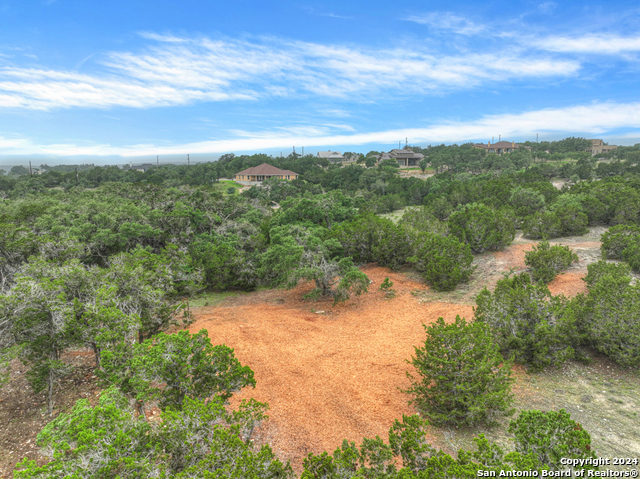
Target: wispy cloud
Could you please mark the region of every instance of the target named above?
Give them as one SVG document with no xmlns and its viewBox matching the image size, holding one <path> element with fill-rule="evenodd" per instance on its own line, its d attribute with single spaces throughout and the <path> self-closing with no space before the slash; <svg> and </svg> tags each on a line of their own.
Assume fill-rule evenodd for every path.
<svg viewBox="0 0 640 479">
<path fill-rule="evenodd" d="M 414 144 L 423 144 L 449 142 L 483 141 L 499 134 L 504 138 L 519 140 L 533 137 L 537 133 L 560 136 L 564 134 L 604 135 L 617 129 L 632 129 L 638 131 L 636 138 L 640 136 L 640 102 L 626 103 L 613 103 L 609 102 L 552 109 L 545 109 L 514 114 L 490 115 L 466 122 L 454 122 L 444 121 L 419 128 L 399 129 L 371 132 L 352 133 L 340 125 L 299 126 L 254 132 L 234 131 L 235 138 L 169 145 L 165 144 L 138 144 L 118 147 L 106 144 L 87 144 L 83 145 L 67 144 L 38 145 L 25 139 L 0 139 L 0 148 L 7 154 L 47 154 L 64 156 L 81 155 L 117 155 L 127 157 L 162 154 L 207 153 L 219 153 L 233 151 L 255 151 L 299 145 L 307 147 L 320 147 L 353 146 L 386 143 L 393 144 L 401 138 L 409 137 Z M 633 134 L 614 135 L 619 138 L 625 136 L 633 138 Z"/>
<path fill-rule="evenodd" d="M 432 12 L 428 13 L 406 16 L 404 20 L 409 21 L 428 26 L 434 29 L 452 31 L 455 33 L 463 35 L 473 35 L 481 32 L 485 30 L 484 25 L 479 25 L 467 18 L 456 15 L 450 12 Z"/>
<path fill-rule="evenodd" d="M 106 108 L 117 106 L 144 108 L 206 102 L 238 100 L 254 100 L 266 97 L 314 96 L 355 100 L 377 100 L 382 93 L 399 94 L 434 94 L 476 87 L 487 82 L 501 82 L 525 78 L 537 79 L 575 75 L 580 69 L 580 62 L 529 53 L 509 47 L 495 53 L 442 54 L 428 49 L 418 43 L 393 49 L 376 49 L 354 46 L 329 45 L 271 38 L 263 38 L 252 41 L 228 39 L 186 38 L 145 32 L 142 37 L 153 42 L 141 52 L 121 51 L 111 52 L 96 60 L 102 71 L 89 73 L 29 68 L 10 67 L 0 68 L 0 107 L 40 109 L 69 108 Z"/>
<path fill-rule="evenodd" d="M 614 34 L 589 34 L 578 36 L 553 36 L 534 41 L 537 46 L 548 51 L 574 53 L 584 53 L 610 55 L 624 54 L 640 51 L 640 36 L 621 36 Z"/>
</svg>

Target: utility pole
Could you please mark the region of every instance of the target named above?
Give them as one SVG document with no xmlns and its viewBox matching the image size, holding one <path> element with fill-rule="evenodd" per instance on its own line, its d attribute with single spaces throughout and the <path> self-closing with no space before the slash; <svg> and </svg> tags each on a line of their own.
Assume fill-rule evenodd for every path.
<svg viewBox="0 0 640 479">
<path fill-rule="evenodd" d="M 405 141 L 405 147 L 408 147 L 408 139 L 406 136 Z"/>
<path fill-rule="evenodd" d="M 188 155 L 188 166 L 190 166 L 190 158 L 188 153 L 187 157 Z"/>
<path fill-rule="evenodd" d="M 30 176 L 33 176 L 32 169 L 31 161 L 29 161 L 29 166 Z"/>
<path fill-rule="evenodd" d="M 302 156 L 304 156 L 304 145 L 302 148 Z"/>
<path fill-rule="evenodd" d="M 401 141 L 399 141 L 398 149 L 401 149 Z"/>
<path fill-rule="evenodd" d="M 539 141 L 538 134 L 536 134 L 536 141 L 538 144 Z"/>
<path fill-rule="evenodd" d="M 499 135 L 499 143 L 501 140 L 501 135 Z"/>
<path fill-rule="evenodd" d="M 76 186 L 78 183 L 78 175 L 77 166 L 75 169 L 76 182 Z"/>
<path fill-rule="evenodd" d="M 157 167 L 159 167 L 159 155 L 157 155 Z"/>
</svg>

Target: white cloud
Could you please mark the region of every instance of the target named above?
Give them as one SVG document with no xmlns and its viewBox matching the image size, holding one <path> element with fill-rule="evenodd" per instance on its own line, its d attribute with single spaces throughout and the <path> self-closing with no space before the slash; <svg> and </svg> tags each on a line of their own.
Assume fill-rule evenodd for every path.
<svg viewBox="0 0 640 479">
<path fill-rule="evenodd" d="M 117 155 L 127 157 L 150 155 L 213 153 L 249 151 L 261 151 L 274 148 L 289 148 L 293 145 L 309 147 L 323 147 L 352 146 L 385 143 L 392 144 L 408 136 L 413 144 L 423 144 L 449 142 L 483 141 L 499 134 L 504 138 L 515 141 L 534 137 L 536 133 L 559 136 L 564 135 L 574 135 L 601 136 L 617 129 L 640 129 L 640 102 L 628 103 L 600 103 L 553 109 L 546 109 L 515 114 L 491 115 L 467 122 L 443 122 L 419 128 L 361 133 L 348 133 L 350 127 L 342 125 L 297 126 L 257 132 L 235 131 L 235 138 L 170 145 L 154 144 L 139 144 L 124 146 L 59 144 L 39 145 L 24 139 L 0 139 L 0 148 L 7 154 L 47 154 L 63 156 L 84 155 Z M 627 136 L 613 133 L 618 139 Z"/>
<path fill-rule="evenodd" d="M 455 33 L 463 35 L 473 35 L 484 31 L 485 27 L 474 22 L 466 18 L 458 16 L 450 12 L 433 12 L 423 14 L 411 15 L 404 18 L 405 20 L 428 26 L 434 29 L 453 31 Z"/>
<path fill-rule="evenodd" d="M 38 109 L 70 108 L 74 107 L 103 108 L 118 106 L 141 108 L 189 104 L 195 102 L 207 102 L 310 95 L 358 100 L 377 100 L 381 93 L 398 94 L 436 94 L 453 90 L 472 88 L 487 82 L 501 82 L 524 78 L 542 78 L 575 75 L 581 64 L 572 60 L 557 60 L 508 48 L 495 53 L 471 53 L 446 55 L 431 51 L 419 44 L 403 48 L 377 50 L 355 46 L 327 45 L 269 38 L 252 41 L 181 38 L 144 32 L 143 37 L 155 43 L 140 53 L 125 51 L 108 53 L 99 63 L 107 70 L 101 73 L 83 73 L 43 69 L 10 67 L 0 68 L 0 107 Z"/>
<path fill-rule="evenodd" d="M 554 36 L 537 40 L 535 42 L 535 46 L 546 50 L 555 52 L 578 53 L 613 55 L 640 51 L 640 36 L 625 37 L 611 34 L 594 34 L 594 35 L 572 36 L 574 37 L 562 36 Z"/>
</svg>

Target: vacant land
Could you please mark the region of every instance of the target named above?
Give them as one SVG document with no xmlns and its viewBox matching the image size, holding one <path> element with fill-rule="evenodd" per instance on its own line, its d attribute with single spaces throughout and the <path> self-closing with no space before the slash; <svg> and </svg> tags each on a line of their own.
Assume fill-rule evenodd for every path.
<svg viewBox="0 0 640 479">
<path fill-rule="evenodd" d="M 450 293 L 433 292 L 411 271 L 397 272 L 371 264 L 362 268 L 372 281 L 368 293 L 337 306 L 327 299 L 316 302 L 304 302 L 301 297 L 312 285 L 304 284 L 292 290 L 269 290 L 201 298 L 192 304 L 196 321 L 189 327 L 192 332 L 205 328 L 214 344 L 224 343 L 234 348 L 239 360 L 254 370 L 258 387 L 241 392 L 233 401 L 251 397 L 270 404 L 269 419 L 256 430 L 256 442 L 268 442 L 282 459 L 291 461 L 298 472 L 308 452 L 333 451 L 345 439 L 359 443 L 363 437 L 385 436 L 394 420 L 415 412 L 402 390 L 410 385 L 405 373 L 412 368 L 405 362 L 424 338 L 423 323 L 429 323 L 441 316 L 450 322 L 457 314 L 471 319 L 475 295 L 485 286 L 492 288 L 506 272 L 524 270 L 524 253 L 536 243 L 517 236 L 512 246 L 502 252 L 476 256 L 477 268 L 469 283 Z M 516 367 L 516 407 L 520 409 L 567 409 L 591 434 L 596 452 L 603 457 L 638 457 L 640 453 L 640 420 L 636 413 L 640 405 L 640 379 L 636 373 L 621 369 L 604 358 L 595 358 L 591 364 L 570 363 L 560 369 L 532 375 Z M 42 416 L 43 400 L 31 393 L 23 375 L 24 367 L 16 362 L 14 376 L 10 384 L 0 391 L 0 474 L 8 478 L 15 462 L 26 455 L 36 458 L 35 436 L 48 419 Z M 594 228 L 584 236 L 558 239 L 551 242 L 570 245 L 581 261 L 550 284 L 552 293 L 571 295 L 585 291 L 583 278 L 588 264 L 599 259 L 599 238 L 604 228 Z M 78 352 L 79 370 L 70 381 L 65 382 L 58 399 L 57 411 L 66 411 L 79 397 L 96 397 L 97 385 L 92 377 L 90 353 Z M 472 437 L 483 430 L 431 428 L 430 433 L 434 445 L 453 454 L 460 447 L 472 448 Z M 488 436 L 509 448 L 505 423 L 487 432 Z M 394 282 L 395 297 L 388 300 L 378 287 L 387 276 Z"/>
</svg>

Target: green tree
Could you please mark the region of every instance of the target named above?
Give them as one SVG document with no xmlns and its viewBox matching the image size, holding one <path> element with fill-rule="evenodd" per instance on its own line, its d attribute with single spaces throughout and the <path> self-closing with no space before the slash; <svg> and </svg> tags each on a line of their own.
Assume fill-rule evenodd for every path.
<svg viewBox="0 0 640 479">
<path fill-rule="evenodd" d="M 539 211 L 544 207 L 545 203 L 544 195 L 531 188 L 516 187 L 512 192 L 509 202 L 513 208 L 516 216 L 522 218 L 533 214 Z"/>
<path fill-rule="evenodd" d="M 328 232 L 322 228 L 307 228 L 300 225 L 273 227 L 270 231 L 271 245 L 262 256 L 262 271 L 275 284 L 283 284 L 290 288 L 296 287 L 300 280 L 314 281 L 316 287 L 305 297 L 309 299 L 317 299 L 322 296 L 333 297 L 335 303 L 345 301 L 353 294 L 359 295 L 366 291 L 369 283 L 367 276 L 355 267 L 350 257 L 340 257 L 341 245 L 335 238 L 324 239 Z"/>
<path fill-rule="evenodd" d="M 330 236 L 338 240 L 342 246 L 344 255 L 352 258 L 354 262 L 359 263 L 376 262 L 380 265 L 396 269 L 405 264 L 407 257 L 410 253 L 409 235 L 401 228 L 389 220 L 372 214 L 367 214 L 348 222 L 343 222 L 332 229 Z"/>
<path fill-rule="evenodd" d="M 242 365 L 235 357 L 233 349 L 223 345 L 212 346 L 208 337 L 207 331 L 204 329 L 193 335 L 184 330 L 170 335 L 162 333 L 147 341 L 117 350 L 105 351 L 103 355 L 104 372 L 101 376 L 116 385 L 139 401 L 158 400 L 162 409 L 172 408 L 180 411 L 186 397 L 194 399 L 205 399 L 215 396 L 227 401 L 233 393 L 248 385 L 255 387 L 255 379 L 250 368 Z"/>
<path fill-rule="evenodd" d="M 293 476 L 290 464 L 281 464 L 267 444 L 256 451 L 249 439 L 254 426 L 264 418 L 265 405 L 253 401 L 245 402 L 235 411 L 228 412 L 220 398 L 208 402 L 186 399 L 180 412 L 172 409 L 162 412 L 159 422 L 148 422 L 136 417 L 127 400 L 115 388 L 102 392 L 98 405 L 92 408 L 86 399 L 78 401 L 71 412 L 62 414 L 49 423 L 38 436 L 38 445 L 51 453 L 51 461 L 41 466 L 34 461 L 26 459 L 17 465 L 13 475 L 17 479 L 51 479 L 63 477 L 79 477 L 97 479 L 157 477 L 168 478 L 223 477 L 239 479 L 249 477 L 260 479 L 285 479 Z"/>
<path fill-rule="evenodd" d="M 510 422 L 508 431 L 515 436 L 515 450 L 522 454 L 534 453 L 540 463 L 547 466 L 553 471 L 566 470 L 567 466 L 560 461 L 564 458 L 569 459 L 591 459 L 597 457 L 591 446 L 591 438 L 588 432 L 583 429 L 581 425 L 575 422 L 565 410 L 561 409 L 560 411 L 550 411 L 544 412 L 535 410 L 529 411 L 522 411 L 516 419 Z M 587 463 L 582 469 L 598 469 Z"/>
<path fill-rule="evenodd" d="M 632 278 L 628 275 L 621 275 L 619 270 L 609 267 L 602 271 L 591 270 L 592 277 L 587 276 L 591 283 L 588 294 L 581 304 L 578 315 L 581 321 L 580 328 L 586 330 L 590 344 L 599 352 L 607 355 L 615 362 L 626 367 L 638 367 L 640 363 L 640 286 L 630 284 Z"/>
<path fill-rule="evenodd" d="M 548 241 L 545 240 L 533 246 L 532 250 L 525 253 L 525 265 L 530 268 L 532 277 L 534 281 L 541 281 L 545 283 L 550 283 L 560 271 L 567 269 L 573 263 L 579 261 L 578 256 L 567 246 L 555 245 L 551 246 Z"/>
<path fill-rule="evenodd" d="M 421 159 L 418 164 L 423 174 L 425 173 L 429 165 L 429 160 L 426 156 L 425 158 Z"/>
<path fill-rule="evenodd" d="M 546 285 L 533 283 L 529 274 L 525 273 L 499 280 L 493 293 L 489 292 L 486 288 L 478 294 L 476 301 L 477 305 L 474 309 L 476 321 L 483 322 L 490 326 L 504 355 L 508 357 L 514 356 L 516 362 L 523 364 L 530 370 L 540 370 L 550 365 L 561 365 L 564 361 L 573 357 L 575 353 L 573 346 L 577 340 L 575 336 L 575 317 L 565 313 L 566 299 L 562 296 L 552 296 Z"/>
<path fill-rule="evenodd" d="M 510 413 L 509 406 L 512 400 L 510 389 L 512 381 L 511 375 L 511 360 L 504 361 L 488 326 L 480 322 L 468 323 L 457 315 L 455 322 L 447 325 L 441 317 L 431 326 L 424 326 L 427 337 L 423 346 L 415 348 L 415 355 L 410 362 L 415 368 L 419 379 L 407 373 L 413 384 L 406 392 L 415 396 L 411 403 L 426 414 L 434 424 L 474 425 L 480 423 L 493 423 L 497 416 Z"/>
<path fill-rule="evenodd" d="M 10 171 L 10 174 L 18 176 L 27 175 L 29 174 L 29 169 L 25 168 L 26 167 L 19 165 L 21 166 L 13 166 Z"/>
<path fill-rule="evenodd" d="M 468 243 L 474 253 L 480 253 L 486 251 L 496 251 L 504 248 L 509 245 L 515 236 L 515 222 L 511 212 L 507 210 L 496 210 L 481 204 L 468 204 L 449 216 L 449 226 L 452 234 L 456 236 L 459 240 Z"/>
<path fill-rule="evenodd" d="M 561 236 L 562 232 L 562 228 L 559 217 L 552 211 L 539 211 L 525 218 L 523 224 L 523 235 L 528 238 L 537 239 L 547 238 L 549 239 Z"/>
<path fill-rule="evenodd" d="M 475 269 L 472 265 L 473 257 L 469 245 L 461 242 L 454 236 L 442 236 L 423 232 L 417 239 L 417 254 L 408 260 L 414 263 L 416 268 L 422 275 L 426 281 L 433 285 L 434 289 L 441 291 L 449 291 L 454 289 L 458 284 L 467 282 Z"/>
</svg>

